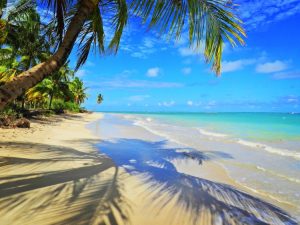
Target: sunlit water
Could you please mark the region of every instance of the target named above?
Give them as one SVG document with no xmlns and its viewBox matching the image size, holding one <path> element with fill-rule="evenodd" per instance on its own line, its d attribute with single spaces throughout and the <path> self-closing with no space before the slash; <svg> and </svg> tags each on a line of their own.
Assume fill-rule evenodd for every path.
<svg viewBox="0 0 300 225">
<path fill-rule="evenodd" d="M 300 215 L 300 114 L 250 113 L 179 113 L 127 114 L 120 114 L 120 115 L 120 116 L 147 130 L 168 140 L 186 146 L 205 152 L 217 151 L 225 153 L 231 156 L 223 159 L 216 159 L 216 161 L 226 169 L 231 178 L 250 191 L 255 192 L 268 198 L 276 202 L 291 206 L 296 211 L 292 213 L 299 219 Z"/>
</svg>

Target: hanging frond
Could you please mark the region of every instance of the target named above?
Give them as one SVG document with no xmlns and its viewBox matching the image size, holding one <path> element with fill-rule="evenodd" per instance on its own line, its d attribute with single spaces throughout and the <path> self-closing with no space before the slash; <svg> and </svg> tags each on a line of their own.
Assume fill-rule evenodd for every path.
<svg viewBox="0 0 300 225">
<path fill-rule="evenodd" d="M 190 47 L 196 46 L 197 49 L 204 49 L 204 55 L 207 61 L 208 62 L 212 62 L 212 67 L 218 76 L 221 71 L 221 59 L 224 41 L 227 40 L 234 46 L 238 43 L 244 45 L 244 40 L 243 39 L 246 35 L 242 27 L 242 23 L 233 12 L 234 12 L 234 5 L 231 1 L 223 0 L 172 0 L 133 0 L 131 6 L 133 13 L 142 18 L 145 23 L 148 23 L 149 28 L 156 27 L 161 35 L 166 34 L 170 38 L 174 37 L 178 39 L 187 27 L 189 35 Z"/>
<path fill-rule="evenodd" d="M 90 37 L 81 41 L 84 41 L 84 43 L 81 42 L 80 45 L 80 47 L 78 51 L 78 58 L 77 63 L 75 69 L 75 71 L 79 71 L 78 70 L 86 61 L 90 51 L 90 49 L 94 39 L 95 39 L 95 35 L 93 34 L 91 34 Z"/>
<path fill-rule="evenodd" d="M 56 26 L 55 27 L 55 31 L 58 37 L 58 42 L 61 43 L 64 34 L 65 28 L 65 22 L 66 16 L 70 7 L 72 6 L 73 2 L 73 0 L 45 0 L 43 1 L 47 3 L 47 8 L 52 10 L 54 14 Z"/>
<path fill-rule="evenodd" d="M 122 35 L 125 26 L 126 26 L 128 18 L 128 12 L 126 0 L 114 0 L 116 1 L 111 1 L 112 3 L 112 11 L 115 12 L 112 19 L 112 24 L 114 28 L 114 33 L 112 38 L 109 44 L 109 49 L 116 53 L 118 50 Z"/>
<path fill-rule="evenodd" d="M 88 56 L 91 49 L 92 48 L 96 51 L 97 49 L 100 54 L 104 54 L 105 49 L 104 44 L 104 29 L 103 22 L 100 10 L 97 6 L 92 14 L 89 19 L 86 23 L 80 35 L 79 47 L 77 53 L 78 57 L 77 64 L 75 70 L 76 72 L 86 61 Z"/>
</svg>

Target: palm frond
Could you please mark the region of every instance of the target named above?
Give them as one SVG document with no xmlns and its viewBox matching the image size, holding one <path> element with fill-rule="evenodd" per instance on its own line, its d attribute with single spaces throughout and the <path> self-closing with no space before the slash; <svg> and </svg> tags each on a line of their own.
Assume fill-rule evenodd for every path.
<svg viewBox="0 0 300 225">
<path fill-rule="evenodd" d="M 23 0 L 19 1 L 11 7 L 9 11 L 6 16 L 6 19 L 9 23 L 12 19 L 13 20 L 20 15 L 24 15 L 28 13 L 33 7 L 36 7 L 36 2 L 32 0 Z"/>
<path fill-rule="evenodd" d="M 112 10 L 116 12 L 113 17 L 112 19 L 112 23 L 114 27 L 114 34 L 109 44 L 109 49 L 116 53 L 118 50 L 122 35 L 125 26 L 126 26 L 128 18 L 128 10 L 126 0 L 114 0 L 116 1 L 112 1 Z"/>
<path fill-rule="evenodd" d="M 56 25 L 55 28 L 57 30 L 55 30 L 58 36 L 59 43 L 61 42 L 64 34 L 65 28 L 65 22 L 66 16 L 70 7 L 72 6 L 73 2 L 73 0 L 45 0 L 43 1 L 47 3 L 47 8 L 49 9 L 50 7 L 54 13 Z"/>
<path fill-rule="evenodd" d="M 78 58 L 77 63 L 75 69 L 75 71 L 79 71 L 78 70 L 86 61 L 90 51 L 92 43 L 95 38 L 95 34 L 91 34 L 87 39 L 82 39 L 82 40 L 79 45 L 80 47 L 78 51 Z"/>
<path fill-rule="evenodd" d="M 208 62 L 212 62 L 212 67 L 218 76 L 221 71 L 221 59 L 224 41 L 228 40 L 234 47 L 237 43 L 244 44 L 243 39 L 246 35 L 242 27 L 242 22 L 238 19 L 234 13 L 234 6 L 232 2 L 225 0 L 175 0 L 171 1 L 163 0 L 149 0 L 147 1 L 133 0 L 131 6 L 133 13 L 144 19 L 144 23 L 148 23 L 149 28 L 157 28 L 160 34 L 167 34 L 168 38 L 174 37 L 178 39 L 186 27 L 189 33 L 189 39 L 191 47 L 195 45 L 197 49 L 203 48 L 205 57 Z"/>
<path fill-rule="evenodd" d="M 99 54 L 104 54 L 105 49 L 104 44 L 104 29 L 103 22 L 100 9 L 97 6 L 89 19 L 86 23 L 80 35 L 79 47 L 77 52 L 78 56 L 77 64 L 75 70 L 76 72 L 86 61 L 89 53 L 92 47 L 94 50 L 98 49 Z M 97 46 L 98 48 L 95 47 Z"/>
</svg>

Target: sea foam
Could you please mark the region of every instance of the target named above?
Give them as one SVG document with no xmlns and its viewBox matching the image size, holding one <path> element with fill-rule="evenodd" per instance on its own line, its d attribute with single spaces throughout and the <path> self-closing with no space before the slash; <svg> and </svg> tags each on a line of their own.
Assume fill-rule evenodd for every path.
<svg viewBox="0 0 300 225">
<path fill-rule="evenodd" d="M 215 137 L 219 137 L 221 138 L 228 137 L 228 135 L 220 133 L 213 132 L 209 131 L 199 128 L 196 129 L 203 135 Z"/>
<path fill-rule="evenodd" d="M 273 147 L 263 144 L 255 142 L 245 141 L 247 140 L 238 139 L 236 142 L 239 144 L 255 149 L 260 149 L 270 153 L 280 155 L 286 157 L 291 157 L 295 159 L 300 160 L 300 153 L 296 152 L 293 152 L 287 149 L 285 149 Z"/>
</svg>

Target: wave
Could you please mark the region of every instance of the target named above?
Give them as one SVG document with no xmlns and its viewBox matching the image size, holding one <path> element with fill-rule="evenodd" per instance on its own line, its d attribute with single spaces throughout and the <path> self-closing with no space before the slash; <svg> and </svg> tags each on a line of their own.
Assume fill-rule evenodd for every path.
<svg viewBox="0 0 300 225">
<path fill-rule="evenodd" d="M 277 202 L 292 206 L 292 207 L 296 207 L 298 206 L 294 204 L 289 201 L 283 200 L 277 196 L 275 196 L 265 191 L 250 187 L 238 181 L 235 181 L 236 183 L 246 189 L 247 189 L 252 192 L 259 195 L 264 196 Z"/>
<path fill-rule="evenodd" d="M 138 119 L 134 119 L 133 125 L 139 126 L 143 128 L 153 134 L 163 137 L 172 142 L 179 144 L 179 145 L 188 146 L 188 145 L 177 140 L 172 137 L 171 136 L 164 133 L 151 128 L 151 127 L 146 125 L 147 121 L 148 123 L 152 121 L 154 121 L 150 118 L 146 118 L 145 121 Z M 145 122 L 146 120 L 146 124 Z"/>
<path fill-rule="evenodd" d="M 279 155 L 287 157 L 291 157 L 298 160 L 300 159 L 300 153 L 296 152 L 293 152 L 287 149 L 278 148 L 269 146 L 268 145 L 255 142 L 246 141 L 241 139 L 238 139 L 236 142 L 239 144 L 256 149 L 261 149 L 265 151 L 270 153 Z"/>
<path fill-rule="evenodd" d="M 196 129 L 203 135 L 207 136 L 218 137 L 223 138 L 228 137 L 228 135 L 220 133 L 213 132 L 209 131 L 199 128 Z"/>
<path fill-rule="evenodd" d="M 202 128 L 196 127 L 198 128 L 188 128 L 190 129 L 194 129 L 198 131 L 202 135 L 218 139 L 225 139 L 228 141 L 235 143 L 252 148 L 258 150 L 262 150 L 269 153 L 279 155 L 285 157 L 290 157 L 297 160 L 300 160 L 300 152 L 295 152 L 287 149 L 274 147 L 264 144 L 241 139 L 237 139 L 229 136 L 229 135 L 223 133 L 219 133 L 206 130 Z M 131 117 L 133 124 L 142 127 L 152 133 L 156 135 L 161 136 L 171 141 L 184 146 L 189 146 L 189 145 L 180 141 L 172 135 L 167 134 L 159 128 L 165 127 L 162 129 L 174 130 L 178 126 L 173 126 L 169 124 L 162 123 L 158 123 L 150 117 L 141 118 L 139 117 Z M 180 132 L 185 132 L 184 130 Z"/>
<path fill-rule="evenodd" d="M 287 180 L 291 182 L 298 183 L 300 184 L 300 180 L 296 178 L 289 177 L 282 174 L 280 174 L 274 171 L 266 169 L 260 166 L 256 166 L 256 169 L 263 172 L 271 175 L 274 176 L 281 178 L 285 180 Z"/>
</svg>

